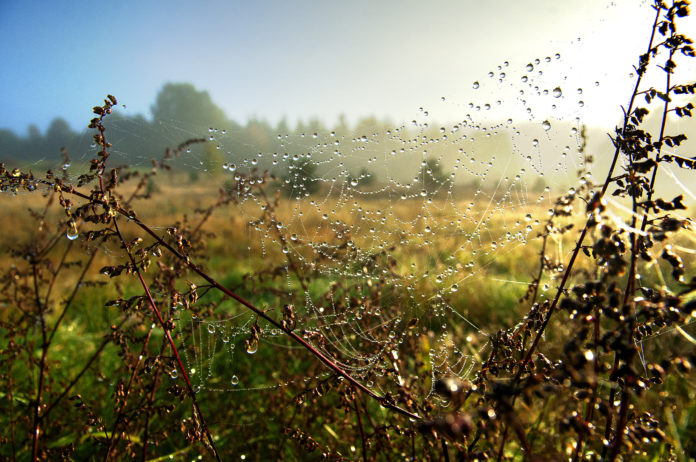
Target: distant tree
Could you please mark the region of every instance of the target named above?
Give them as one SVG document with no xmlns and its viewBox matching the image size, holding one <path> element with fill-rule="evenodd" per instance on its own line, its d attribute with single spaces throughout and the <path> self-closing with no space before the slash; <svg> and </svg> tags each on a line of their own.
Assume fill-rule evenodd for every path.
<svg viewBox="0 0 696 462">
<path fill-rule="evenodd" d="M 368 170 L 367 168 L 363 167 L 357 175 L 349 175 L 347 179 L 348 183 L 353 187 L 360 186 L 368 186 L 374 184 L 375 180 L 375 175 Z"/>
<path fill-rule="evenodd" d="M 337 121 L 336 125 L 334 127 L 334 131 L 336 136 L 339 140 L 344 137 L 350 135 L 351 130 L 349 125 L 345 114 L 340 114 Z"/>
<path fill-rule="evenodd" d="M 203 165 L 207 173 L 213 176 L 219 176 L 222 172 L 223 157 L 215 142 L 206 142 L 203 151 Z"/>
<path fill-rule="evenodd" d="M 43 139 L 43 137 L 41 133 L 39 127 L 34 124 L 30 124 L 27 129 L 28 137 L 29 141 L 33 142 L 37 142 Z"/>
<path fill-rule="evenodd" d="M 170 122 L 174 120 L 186 124 L 188 128 L 195 128 L 212 127 L 217 128 L 225 126 L 227 122 L 227 118 L 223 110 L 213 103 L 208 91 L 198 91 L 191 83 L 166 83 L 158 94 L 155 103 L 151 108 L 152 115 L 155 122 Z"/>
<path fill-rule="evenodd" d="M 76 134 L 71 128 L 65 119 L 59 117 L 54 119 L 53 120 L 47 130 L 45 137 L 45 144 L 46 154 L 51 156 L 59 154 L 61 148 L 66 147 L 66 148 L 75 141 Z"/>
<path fill-rule="evenodd" d="M 25 141 L 24 139 L 23 155 L 28 159 L 37 159 L 43 157 L 45 154 L 44 138 L 39 129 L 35 124 L 30 124 L 27 131 L 28 135 Z"/>
<path fill-rule="evenodd" d="M 357 123 L 353 131 L 354 136 L 358 138 L 365 136 L 372 139 L 374 134 L 379 134 L 381 135 L 384 130 L 384 126 L 375 116 L 370 116 L 361 118 Z"/>
<path fill-rule="evenodd" d="M 306 126 L 304 122 L 300 119 L 297 122 L 294 132 L 294 134 L 298 135 L 307 133 L 306 132 Z"/>
<path fill-rule="evenodd" d="M 288 196 L 295 198 L 305 197 L 315 193 L 319 190 L 320 184 L 319 180 L 316 176 L 317 165 L 308 159 L 301 159 L 293 162 L 289 165 L 288 174 L 282 178 L 283 184 L 283 188 Z"/>
<path fill-rule="evenodd" d="M 275 140 L 274 131 L 270 125 L 266 121 L 255 119 L 248 119 L 245 129 L 245 133 L 248 139 L 249 152 L 244 154 L 249 155 L 253 155 L 257 152 L 267 152 L 271 150 Z"/>
<path fill-rule="evenodd" d="M 445 173 L 440 163 L 434 159 L 428 159 L 422 166 L 419 175 L 421 181 L 424 189 L 428 195 L 435 195 L 440 191 L 449 189 L 453 183 L 451 176 Z"/>
<path fill-rule="evenodd" d="M 0 158 L 13 158 L 17 159 L 21 157 L 22 147 L 21 139 L 12 131 L 8 129 L 0 129 Z"/>
</svg>

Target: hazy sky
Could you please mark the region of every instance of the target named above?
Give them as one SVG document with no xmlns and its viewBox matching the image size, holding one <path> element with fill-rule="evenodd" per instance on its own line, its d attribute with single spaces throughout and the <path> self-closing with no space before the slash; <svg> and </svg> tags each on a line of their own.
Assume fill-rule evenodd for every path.
<svg viewBox="0 0 696 462">
<path fill-rule="evenodd" d="M 146 114 L 164 82 L 190 82 L 209 93 L 230 118 L 241 121 L 252 115 L 274 122 L 285 115 L 291 121 L 316 115 L 331 124 L 341 112 L 353 119 L 371 114 L 396 120 L 412 120 L 422 105 L 428 107 L 446 96 L 448 104 L 439 106 L 433 115 L 441 119 L 461 119 L 470 99 L 495 98 L 502 90 L 497 67 L 508 61 L 507 79 L 519 79 L 527 62 L 561 53 L 545 78 L 556 79 L 567 88 L 601 82 L 593 92 L 586 92 L 583 117 L 610 124 L 618 115 L 595 103 L 612 99 L 623 105 L 631 88 L 625 83 L 638 54 L 644 50 L 653 14 L 648 1 L 626 0 L 616 3 L 603 0 L 565 1 L 554 0 L 428 1 L 208 1 L 150 0 L 103 2 L 0 0 L 0 89 L 0 126 L 24 133 L 29 123 L 37 123 L 43 131 L 53 117 L 64 116 L 74 128 L 86 127 L 93 105 L 100 103 L 107 92 L 116 95 L 130 114 Z M 471 83 L 486 80 L 489 71 L 495 72 L 494 84 L 476 94 Z"/>
</svg>

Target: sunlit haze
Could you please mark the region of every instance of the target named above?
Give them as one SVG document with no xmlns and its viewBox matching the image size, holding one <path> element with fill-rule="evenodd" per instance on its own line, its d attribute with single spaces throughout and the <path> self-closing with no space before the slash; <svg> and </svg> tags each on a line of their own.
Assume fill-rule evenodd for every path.
<svg viewBox="0 0 696 462">
<path fill-rule="evenodd" d="M 200 2 L 166 1 L 79 2 L 11 1 L 0 2 L 0 57 L 3 63 L 0 126 L 23 134 L 32 122 L 43 131 L 54 117 L 64 117 L 74 129 L 82 129 L 90 118 L 90 108 L 111 92 L 127 107 L 127 113 L 147 115 L 158 91 L 165 82 L 190 82 L 200 90 L 206 90 L 231 120 L 243 121 L 254 116 L 274 123 L 286 116 L 289 122 L 316 117 L 331 125 L 343 113 L 351 123 L 368 114 L 398 122 L 412 120 L 420 107 L 432 107 L 431 115 L 441 121 L 462 119 L 474 94 L 473 82 L 482 82 L 476 100 L 516 97 L 506 93 L 507 81 L 499 82 L 499 67 L 508 61 L 507 79 L 522 79 L 527 62 L 559 55 L 555 68 L 547 70 L 563 89 L 566 106 L 559 104 L 555 118 L 582 117 L 587 124 L 614 126 L 631 88 L 626 82 L 639 53 L 643 53 L 654 12 L 645 1 L 609 2 L 605 0 L 562 2 L 552 0 L 479 2 L 360 1 L 346 2 Z M 582 114 L 568 91 L 596 84 L 584 97 Z M 616 101 L 616 111 L 607 110 L 607 102 Z"/>
</svg>

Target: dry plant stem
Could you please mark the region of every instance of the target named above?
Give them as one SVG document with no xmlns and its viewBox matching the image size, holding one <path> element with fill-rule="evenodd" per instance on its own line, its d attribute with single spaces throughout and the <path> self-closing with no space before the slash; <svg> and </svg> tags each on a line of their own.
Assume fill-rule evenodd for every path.
<svg viewBox="0 0 696 462">
<path fill-rule="evenodd" d="M 133 267 L 144 290 L 151 307 L 163 331 L 171 349 L 174 354 L 177 365 L 185 381 L 187 389 L 192 400 L 194 407 L 203 426 L 206 437 L 217 461 L 221 461 L 220 457 L 209 429 L 199 405 L 192 386 L 190 380 L 171 335 L 159 311 L 147 285 L 131 253 L 128 245 L 122 235 L 115 216 L 112 221 L 121 242 L 124 247 Z"/>
<path fill-rule="evenodd" d="M 16 461 L 16 452 L 15 429 L 14 399 L 13 393 L 11 367 L 11 363 L 8 368 L 8 393 L 10 408 L 10 431 L 11 437 L 12 457 L 13 461 Z"/>
<path fill-rule="evenodd" d="M 353 402 L 357 418 L 359 428 L 360 432 L 362 445 L 363 461 L 367 462 L 367 448 L 365 435 L 360 412 L 358 404 L 358 390 L 353 386 Z"/>
<path fill-rule="evenodd" d="M 282 460 L 281 458 L 282 450 L 284 445 L 287 440 L 287 433 L 283 430 L 282 436 L 278 445 L 278 451 L 276 455 L 276 460 Z M 280 428 L 287 429 L 291 428 L 292 423 L 296 417 L 298 408 L 297 406 L 293 406 L 293 410 L 292 413 L 288 419 L 287 423 L 283 423 Z"/>
<path fill-rule="evenodd" d="M 44 297 L 43 305 L 47 306 L 50 299 L 50 296 L 56 281 L 59 273 L 64 266 L 66 260 L 68 255 L 71 250 L 73 245 L 73 241 L 69 241 L 58 265 L 54 271 L 52 272 L 50 281 Z"/>
<path fill-rule="evenodd" d="M 142 359 L 146 352 L 147 347 L 153 331 L 150 327 L 144 342 L 139 356 L 134 366 L 120 407 L 112 430 L 104 460 L 105 462 L 108 461 L 111 451 L 115 444 L 117 444 L 120 439 L 120 432 L 118 437 L 116 437 L 117 432 L 122 419 L 123 419 L 128 400 L 133 382 L 136 374 L 139 369 Z"/>
<path fill-rule="evenodd" d="M 292 331 L 285 328 L 278 322 L 266 313 L 223 286 L 210 276 L 199 268 L 183 255 L 166 242 L 149 227 L 132 216 L 125 210 L 117 207 L 116 211 L 133 222 L 156 240 L 158 244 L 164 247 L 181 260 L 192 270 L 207 281 L 213 286 L 228 296 L 234 299 L 282 331 L 309 351 L 345 379 L 377 401 L 384 407 L 395 411 L 411 419 L 420 419 L 420 417 L 389 402 L 360 383 L 334 362 Z M 68 187 L 65 191 L 87 200 L 92 200 L 92 198 L 76 190 L 72 187 Z M 141 284 L 146 285 L 138 270 L 138 274 L 141 279 Z M 51 183 L 42 180 L 41 182 L 51 185 Z M 98 199 L 97 203 L 104 203 Z M 167 331 L 167 338 L 171 338 Z"/>
<path fill-rule="evenodd" d="M 156 391 L 158 387 L 162 369 L 157 367 L 148 401 L 148 406 L 144 426 L 144 431 L 142 451 L 142 461 L 145 462 L 147 458 L 149 431 L 149 425 L 152 412 L 152 407 L 154 403 Z M 159 354 L 160 358 L 163 354 L 166 346 L 166 342 L 163 343 Z"/>
<path fill-rule="evenodd" d="M 97 247 L 90 255 L 87 261 L 85 262 L 83 270 L 78 279 L 70 295 L 64 304 L 64 308 L 56 321 L 48 339 L 49 346 L 50 345 L 60 325 L 79 290 L 86 275 L 98 251 Z"/>
<path fill-rule="evenodd" d="M 443 438 L 441 438 L 441 444 L 443 452 L 443 458 L 445 462 L 449 462 L 450 460 L 449 456 L 448 447 L 445 439 Z"/>
<path fill-rule="evenodd" d="M 497 459 L 498 462 L 502 462 L 504 454 L 504 450 L 506 443 L 507 438 L 509 431 L 509 427 L 510 426 L 506 425 L 504 430 L 499 449 Z"/>
<path fill-rule="evenodd" d="M 48 306 L 51 291 L 55 283 L 58 274 L 64 266 L 68 254 L 73 244 L 69 243 L 61 259 L 59 264 L 53 272 L 43 302 L 41 301 L 38 277 L 38 271 L 37 262 L 33 263 L 34 289 L 42 338 L 40 366 L 39 369 L 39 381 L 36 400 L 34 410 L 34 415 L 32 453 L 32 460 L 36 460 L 38 453 L 38 448 L 40 428 L 40 422 L 44 418 L 40 410 L 46 369 L 46 361 L 50 345 L 56 330 L 62 320 L 65 309 L 57 321 L 49 335 L 47 335 L 47 328 L 44 315 L 44 307 Z M 80 286 L 76 285 L 75 293 Z M 66 303 L 66 310 L 70 304 Z M 39 255 L 44 255 L 41 251 Z"/>
<path fill-rule="evenodd" d="M 98 358 L 103 350 L 112 340 L 107 337 L 91 357 L 83 368 L 70 383 L 61 393 L 58 397 L 51 402 L 41 416 L 44 420 L 50 413 L 61 401 L 65 397 L 91 366 L 94 361 Z M 116 327 L 116 331 L 121 328 L 128 318 L 124 318 Z"/>
<path fill-rule="evenodd" d="M 624 385 L 622 392 L 619 417 L 611 446 L 609 461 L 615 461 L 621 449 L 624 430 L 627 420 L 627 415 L 630 399 L 630 392 L 628 386 Z M 652 171 L 650 186 L 647 195 L 647 202 L 651 203 L 660 160 L 661 145 L 664 139 L 667 116 L 669 111 L 669 97 L 671 90 L 671 70 L 666 77 L 665 99 L 662 114 L 658 143 L 659 147 L 656 153 L 656 163 Z M 631 263 L 623 300 L 624 314 L 631 314 L 634 306 L 633 295 L 635 291 L 637 255 L 638 254 L 636 233 L 631 231 Z M 632 222 L 632 229 L 636 228 L 637 200 L 633 195 Z M 647 208 L 642 218 L 640 231 L 644 232 L 648 221 L 648 213 Z M 668 60 L 672 60 L 677 49 L 671 48 Z M 672 31 L 672 36 L 676 35 L 676 31 Z M 615 362 L 614 369 L 619 365 Z M 633 330 L 630 335 L 633 337 Z"/>
<path fill-rule="evenodd" d="M 592 384 L 592 394 L 589 402 L 587 405 L 585 419 L 586 422 L 592 422 L 594 411 L 595 403 L 598 393 L 598 384 L 596 378 L 599 372 L 599 353 L 597 347 L 599 343 L 600 333 L 600 310 L 595 307 L 595 318 L 593 323 L 594 327 L 594 368 L 595 378 Z M 580 432 L 576 446 L 576 451 L 573 462 L 579 462 L 584 454 L 584 449 L 583 447 L 585 434 Z"/>
<path fill-rule="evenodd" d="M 556 308 L 561 296 L 563 293 L 576 259 L 579 253 L 590 226 L 590 220 L 587 221 L 579 237 L 553 301 L 541 326 L 532 344 L 529 349 L 518 375 L 520 375 L 524 365 L 528 364 L 543 334 L 548 323 Z M 611 182 L 614 170 L 618 161 L 621 150 L 619 146 L 617 146 L 609 169 L 605 180 L 599 193 L 598 200 L 603 198 Z M 630 119 L 630 115 L 643 77 L 643 73 L 639 73 L 631 96 L 629 104 L 625 112 L 623 126 L 623 131 L 625 131 Z M 647 51 L 648 54 L 652 48 L 656 31 L 658 26 L 661 10 L 661 8 L 656 8 L 657 12 L 654 21 Z"/>
<path fill-rule="evenodd" d="M 189 268 L 203 278 L 213 286 L 228 296 L 234 299 L 274 326 L 299 343 L 337 373 L 349 381 L 352 385 L 356 387 L 378 401 L 383 406 L 412 419 L 420 419 L 420 417 L 393 404 L 384 400 L 384 398 L 378 395 L 360 383 L 334 362 L 323 354 L 310 344 L 291 330 L 283 327 L 279 322 L 272 318 L 264 311 L 258 308 L 245 300 L 235 293 L 223 286 L 210 276 L 199 268 L 187 258 L 167 243 L 145 224 L 136 219 L 131 218 L 138 226 L 150 235 L 162 246 L 166 248 L 178 258 L 185 262 Z M 119 209 L 119 213 L 128 216 L 126 211 Z"/>
<path fill-rule="evenodd" d="M 290 253 L 286 253 L 286 258 L 291 269 L 295 274 L 303 290 L 307 292 L 308 288 L 304 279 L 301 275 L 295 262 L 290 255 Z M 274 212 L 275 208 L 266 195 L 265 191 L 262 191 L 262 196 L 266 203 L 266 213 L 269 215 L 270 223 L 278 223 Z M 285 247 L 288 245 L 285 235 L 281 233 L 277 226 L 273 226 L 273 228 L 280 241 L 282 246 Z"/>
<path fill-rule="evenodd" d="M 590 218 L 586 222 L 579 236 L 563 275 L 562 279 L 553 300 L 541 325 L 514 378 L 514 382 L 518 381 L 526 367 L 529 363 L 553 314 L 564 291 L 575 263 L 591 225 L 592 219 Z M 609 186 L 621 152 L 620 146 L 617 145 L 605 180 L 599 193 L 597 200 L 602 200 Z M 643 77 L 643 73 L 639 73 L 627 108 L 624 115 L 623 128 L 624 133 L 628 125 L 633 106 Z M 647 51 L 648 54 L 652 48 L 662 9 L 661 7 L 657 7 Z M 501 446 L 501 452 L 504 450 L 505 440 Z"/>
<path fill-rule="evenodd" d="M 41 348 L 42 350 L 39 368 L 38 384 L 35 402 L 33 404 L 34 411 L 32 437 L 32 461 L 37 460 L 41 417 L 40 411 L 46 368 L 46 358 L 48 350 L 47 336 L 47 332 L 44 314 L 44 306 L 40 300 L 37 262 L 33 262 L 33 268 L 34 290 L 36 299 L 37 309 L 41 332 L 42 342 Z"/>
</svg>

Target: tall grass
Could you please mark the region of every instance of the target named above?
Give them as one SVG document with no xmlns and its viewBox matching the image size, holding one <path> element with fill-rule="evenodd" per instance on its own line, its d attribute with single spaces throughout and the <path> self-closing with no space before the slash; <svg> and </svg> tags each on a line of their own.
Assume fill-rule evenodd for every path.
<svg viewBox="0 0 696 462">
<path fill-rule="evenodd" d="M 679 59 L 694 58 L 691 40 L 679 33 L 678 20 L 688 14 L 688 2 L 656 3 L 651 39 L 636 68 L 637 78 L 621 125 L 615 131 L 611 165 L 602 184 L 583 183 L 556 201 L 550 218 L 539 226 L 538 247 L 518 246 L 478 271 L 479 283 L 446 295 L 451 305 L 490 320 L 489 335 L 471 334 L 466 325 L 420 325 L 429 306 L 439 309 L 439 297 L 426 297 L 427 281 L 408 287 L 422 292 L 423 306 L 412 307 L 413 296 L 397 285 L 413 265 L 438 267 L 433 253 L 465 264 L 471 255 L 449 253 L 464 241 L 465 233 L 430 239 L 426 253 L 373 249 L 361 268 L 348 256 L 369 237 L 346 234 L 317 237 L 332 244 L 304 254 L 269 250 L 244 267 L 237 262 L 248 227 L 284 246 L 297 238 L 277 223 L 286 220 L 288 202 L 268 172 L 239 173 L 204 208 L 190 183 L 175 189 L 153 186 L 153 178 L 196 139 L 168 151 L 147 173 L 109 165 L 111 146 L 104 123 L 117 101 L 111 94 L 95 109 L 91 125 L 98 151 L 87 172 L 73 179 L 64 170 L 39 177 L 28 171 L 0 169 L 0 190 L 12 195 L 10 208 L 25 199 L 31 206 L 23 235 L 7 217 L 3 239 L 8 248 L 0 281 L 3 457 L 14 460 L 214 458 L 274 459 L 359 458 L 366 460 L 420 459 L 495 460 L 685 460 L 694 456 L 693 339 L 687 330 L 694 317 L 696 281 L 677 243 L 693 238 L 693 221 L 685 216 L 683 198 L 661 197 L 654 184 L 663 164 L 694 170 L 696 160 L 677 153 L 684 136 L 670 133 L 671 116 L 691 117 L 696 84 L 671 81 Z M 202 392 L 186 346 L 196 343 L 196 333 L 183 330 L 181 323 L 204 319 L 213 327 L 242 312 L 250 320 L 235 332 L 247 354 L 234 361 L 249 390 L 270 376 L 280 385 L 262 392 Z M 433 374 L 439 357 L 447 361 L 454 345 L 464 345 L 477 367 L 471 374 Z M 331 301 L 336 327 L 297 309 L 308 299 Z M 343 261 L 366 278 L 337 280 L 316 269 Z M 251 197 L 261 202 L 259 215 L 243 221 L 228 212 Z M 489 276 L 530 282 L 503 293 L 493 287 Z M 663 89 L 642 87 L 643 76 L 653 68 L 664 74 Z M 609 194 L 624 200 L 631 212 L 622 219 L 607 204 Z M 226 372 L 212 354 L 208 360 L 212 389 Z M 641 125 L 649 111 L 661 115 L 659 133 L 649 133 Z M 566 261 L 552 255 L 553 242 L 571 248 Z M 166 200 L 178 216 L 172 217 L 153 206 Z M 433 338 L 444 331 L 449 342 L 437 348 Z M 415 248 L 424 237 L 405 236 Z M 272 330 L 275 345 L 263 340 Z"/>
</svg>

